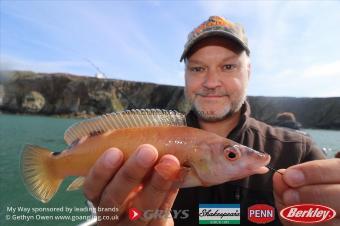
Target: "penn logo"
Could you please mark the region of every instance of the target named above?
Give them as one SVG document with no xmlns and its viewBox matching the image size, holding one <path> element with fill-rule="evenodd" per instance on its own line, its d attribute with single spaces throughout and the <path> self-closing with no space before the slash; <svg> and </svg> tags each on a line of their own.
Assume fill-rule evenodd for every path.
<svg viewBox="0 0 340 226">
<path fill-rule="evenodd" d="M 248 220 L 254 223 L 261 224 L 265 224 L 270 222 L 274 220 L 275 218 L 275 211 L 274 207 L 271 206 L 266 204 L 255 204 L 257 205 L 250 206 L 248 209 Z"/>
<path fill-rule="evenodd" d="M 298 204 L 300 205 L 295 205 L 284 208 L 280 213 L 281 217 L 289 221 L 300 223 L 315 223 L 324 222 L 330 220 L 336 216 L 336 211 L 331 208 L 326 206 L 315 204 Z"/>
</svg>

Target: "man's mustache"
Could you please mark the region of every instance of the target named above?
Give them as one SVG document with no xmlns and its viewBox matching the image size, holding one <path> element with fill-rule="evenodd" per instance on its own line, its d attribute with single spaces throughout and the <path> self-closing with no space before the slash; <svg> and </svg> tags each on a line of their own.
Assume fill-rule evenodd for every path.
<svg viewBox="0 0 340 226">
<path fill-rule="evenodd" d="M 203 96 L 228 96 L 230 95 L 226 92 L 225 91 L 212 89 L 213 90 L 201 90 L 197 92 L 196 91 L 196 95 Z"/>
</svg>

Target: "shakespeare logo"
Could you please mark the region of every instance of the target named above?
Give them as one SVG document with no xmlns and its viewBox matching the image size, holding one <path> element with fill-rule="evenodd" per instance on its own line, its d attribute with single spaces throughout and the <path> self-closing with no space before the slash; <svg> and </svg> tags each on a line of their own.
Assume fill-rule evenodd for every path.
<svg viewBox="0 0 340 226">
<path fill-rule="evenodd" d="M 240 204 L 199 204 L 199 224 L 240 224 Z"/>
</svg>

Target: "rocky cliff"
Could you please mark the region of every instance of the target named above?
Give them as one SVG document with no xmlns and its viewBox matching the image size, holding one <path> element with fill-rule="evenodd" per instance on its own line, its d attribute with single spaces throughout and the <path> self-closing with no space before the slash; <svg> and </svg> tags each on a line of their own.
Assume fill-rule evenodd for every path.
<svg viewBox="0 0 340 226">
<path fill-rule="evenodd" d="M 2 72 L 0 75 L 0 110 L 5 112 L 18 113 L 26 113 L 52 115 L 60 115 L 83 116 L 94 115 L 127 109 L 138 108 L 150 108 L 173 109 L 185 112 L 188 110 L 188 105 L 185 101 L 182 87 L 109 79 L 100 79 L 91 77 L 77 76 L 66 74 L 50 74 L 13 71 L 15 72 Z M 274 122 L 277 113 L 288 111 L 294 113 L 297 119 L 305 128 L 317 128 L 340 129 L 340 97 L 332 98 L 301 98 L 279 97 L 259 97 L 250 96 L 248 99 L 252 109 L 252 114 L 255 118 L 270 123 Z"/>
</svg>

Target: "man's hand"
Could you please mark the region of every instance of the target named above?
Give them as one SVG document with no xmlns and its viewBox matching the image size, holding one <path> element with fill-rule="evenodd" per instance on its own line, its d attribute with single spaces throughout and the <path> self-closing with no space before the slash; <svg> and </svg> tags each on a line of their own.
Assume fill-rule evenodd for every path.
<svg viewBox="0 0 340 226">
<path fill-rule="evenodd" d="M 280 170 L 283 174 L 274 173 L 273 181 L 274 193 L 276 206 L 279 212 L 284 208 L 296 204 L 311 203 L 325 205 L 335 210 L 337 214 L 336 217 L 331 220 L 322 223 L 322 225 L 335 226 L 340 224 L 340 159 L 329 159 L 325 160 L 316 160 L 293 166 L 285 170 Z M 300 225 L 302 224 L 290 222 L 281 218 L 282 223 L 285 225 Z"/>
<path fill-rule="evenodd" d="M 153 146 L 144 144 L 140 146 L 124 164 L 123 161 L 123 154 L 119 149 L 111 148 L 104 153 L 97 161 L 90 171 L 85 181 L 84 188 L 84 194 L 96 207 L 105 208 L 118 208 L 120 212 L 106 211 L 97 211 L 98 219 L 98 225 L 173 225 L 173 220 L 171 217 L 166 219 L 145 219 L 141 217 L 137 220 L 131 221 L 128 217 L 128 210 L 132 207 L 136 208 L 142 212 L 145 210 L 170 210 L 177 195 L 178 189 L 172 186 L 173 182 L 165 179 L 161 176 L 153 169 L 158 157 L 158 152 Z M 180 167 L 178 159 L 172 155 L 166 155 L 162 157 L 157 165 L 161 168 L 167 168 L 169 172 L 165 173 L 170 177 L 174 177 L 178 174 Z M 113 220 L 119 214 L 119 219 Z"/>
</svg>

